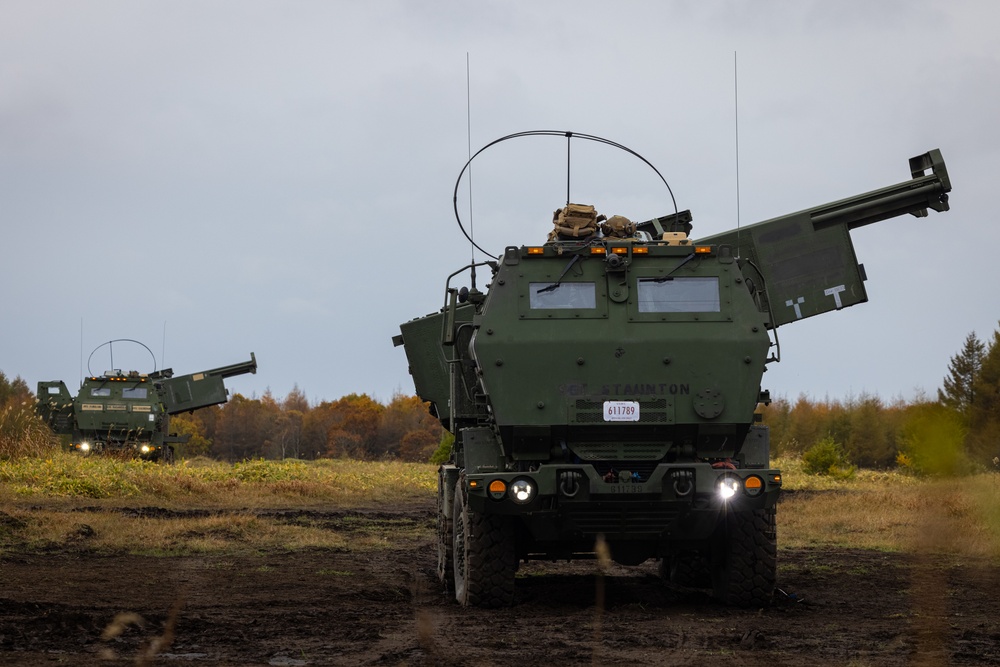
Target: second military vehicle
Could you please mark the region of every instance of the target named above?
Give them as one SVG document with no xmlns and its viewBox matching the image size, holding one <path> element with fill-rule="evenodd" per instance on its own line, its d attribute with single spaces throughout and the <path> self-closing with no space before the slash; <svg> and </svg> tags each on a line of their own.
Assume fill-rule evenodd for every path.
<svg viewBox="0 0 1000 667">
<path fill-rule="evenodd" d="M 172 368 L 146 373 L 116 369 L 85 377 L 76 398 L 72 396 L 63 381 L 39 381 L 37 411 L 57 434 L 71 436 L 70 448 L 83 454 L 116 452 L 154 461 L 173 462 L 175 444 L 187 438 L 169 433 L 170 416 L 224 403 L 229 399 L 224 378 L 256 372 L 258 366 L 252 352 L 248 361 L 174 378 Z M 101 347 L 124 340 L 104 343 Z"/>
<path fill-rule="evenodd" d="M 591 206 L 569 204 L 557 211 L 548 243 L 508 246 L 492 260 L 470 264 L 447 277 L 442 311 L 403 323 L 394 344 L 403 345 L 417 393 L 455 437 L 451 460 L 440 467 L 438 481 L 438 575 L 461 604 L 491 607 L 513 604 L 517 564 L 523 560 L 592 558 L 603 542 L 616 562 L 629 565 L 658 558 L 662 577 L 677 584 L 711 589 L 719 600 L 743 607 L 768 605 L 776 584 L 776 503 L 781 487 L 781 471 L 770 467 L 768 429 L 760 423 L 757 407 L 770 401 L 760 382 L 767 363 L 780 358 L 775 329 L 785 324 L 866 301 L 864 269 L 857 261 L 849 232 L 854 228 L 908 213 L 922 218 L 928 210 L 947 211 L 951 184 L 938 149 L 911 159 L 909 181 L 694 241 L 687 210 L 637 224 L 618 215 L 604 221 Z M 495 141 L 534 134 L 557 134 L 623 146 L 589 135 L 540 131 L 511 135 Z M 475 270 L 487 266 L 492 274 L 485 293 L 476 289 Z M 451 283 L 467 272 L 472 287 L 457 288 Z"/>
</svg>

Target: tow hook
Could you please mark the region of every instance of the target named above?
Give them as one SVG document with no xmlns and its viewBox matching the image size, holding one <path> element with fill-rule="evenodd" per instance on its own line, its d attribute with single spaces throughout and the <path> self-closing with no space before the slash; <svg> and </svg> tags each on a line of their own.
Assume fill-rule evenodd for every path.
<svg viewBox="0 0 1000 667">
<path fill-rule="evenodd" d="M 685 497 L 692 493 L 694 486 L 693 480 L 694 476 L 693 471 L 689 470 L 676 470 L 671 472 L 671 477 L 673 480 L 673 491 L 677 497 Z"/>
<path fill-rule="evenodd" d="M 559 489 L 560 493 L 567 498 L 572 498 L 580 491 L 583 474 L 577 471 L 562 471 L 560 474 Z"/>
</svg>

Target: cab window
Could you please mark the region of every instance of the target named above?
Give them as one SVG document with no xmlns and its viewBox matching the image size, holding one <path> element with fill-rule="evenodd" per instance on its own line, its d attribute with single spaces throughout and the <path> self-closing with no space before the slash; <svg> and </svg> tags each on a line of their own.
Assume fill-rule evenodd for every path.
<svg viewBox="0 0 1000 667">
<path fill-rule="evenodd" d="M 638 305 L 640 313 L 716 312 L 720 312 L 719 277 L 677 277 L 669 279 L 638 279 Z"/>
<path fill-rule="evenodd" d="M 96 388 L 91 388 L 91 396 L 96 397 L 108 397 L 111 395 L 111 391 L 110 387 L 100 387 Z"/>
<path fill-rule="evenodd" d="M 529 286 L 529 300 L 531 309 L 591 309 L 596 308 L 596 295 L 595 282 L 565 282 L 561 283 L 545 282 L 532 282 Z"/>
<path fill-rule="evenodd" d="M 122 397 L 126 399 L 147 399 L 147 387 L 136 387 L 134 388 L 123 388 Z"/>
</svg>

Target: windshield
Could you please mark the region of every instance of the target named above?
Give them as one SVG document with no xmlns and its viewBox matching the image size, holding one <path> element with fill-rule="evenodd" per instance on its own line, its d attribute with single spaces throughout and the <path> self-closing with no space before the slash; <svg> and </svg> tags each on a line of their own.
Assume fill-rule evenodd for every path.
<svg viewBox="0 0 1000 667">
<path fill-rule="evenodd" d="M 596 308 L 596 295 L 595 282 L 569 282 L 553 283 L 531 282 L 529 288 L 531 309 L 591 309 Z M 555 289 L 548 289 L 554 285 Z"/>
<path fill-rule="evenodd" d="M 639 279 L 638 287 L 639 312 L 653 313 L 698 312 L 720 312 L 719 281 L 718 277 L 679 277 L 667 280 L 649 279 Z"/>
</svg>

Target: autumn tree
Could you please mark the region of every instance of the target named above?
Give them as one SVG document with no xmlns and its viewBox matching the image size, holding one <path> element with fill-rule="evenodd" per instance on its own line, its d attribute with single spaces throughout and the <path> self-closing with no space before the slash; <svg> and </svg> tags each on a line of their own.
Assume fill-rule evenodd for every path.
<svg viewBox="0 0 1000 667">
<path fill-rule="evenodd" d="M 225 405 L 217 421 L 215 435 L 211 451 L 215 456 L 232 461 L 243 460 L 263 456 L 263 444 L 267 439 L 269 431 L 265 406 L 260 399 L 246 398 L 237 392 Z"/>
<path fill-rule="evenodd" d="M 19 376 L 12 380 L 9 380 L 4 373 L 0 370 L 0 408 L 10 405 L 19 404 L 26 402 L 33 403 L 34 399 L 34 395 L 24 380 Z"/>
<path fill-rule="evenodd" d="M 895 461 L 896 455 L 894 439 L 890 438 L 885 419 L 886 409 L 881 399 L 876 396 L 864 394 L 854 402 L 847 419 L 849 427 L 846 437 L 838 442 L 846 442 L 845 451 L 850 461 L 864 467 L 887 467 Z"/>
<path fill-rule="evenodd" d="M 407 461 L 427 461 L 434 452 L 441 440 L 442 427 L 439 420 L 429 413 L 428 405 L 415 396 L 407 396 L 396 393 L 383 412 L 380 419 L 377 445 L 379 450 Z"/>
<path fill-rule="evenodd" d="M 188 458 L 208 455 L 211 449 L 212 443 L 211 439 L 206 436 L 204 424 L 200 417 L 200 413 L 206 411 L 198 411 L 189 413 L 183 413 L 170 417 L 170 432 L 182 436 L 188 436 L 187 442 L 175 444 L 177 458 Z"/>
<path fill-rule="evenodd" d="M 334 457 L 345 457 L 362 459 L 383 458 L 387 452 L 380 451 L 377 445 L 378 426 L 384 406 L 365 394 L 349 394 L 325 407 L 326 443 L 325 450 L 326 455 Z"/>
</svg>

